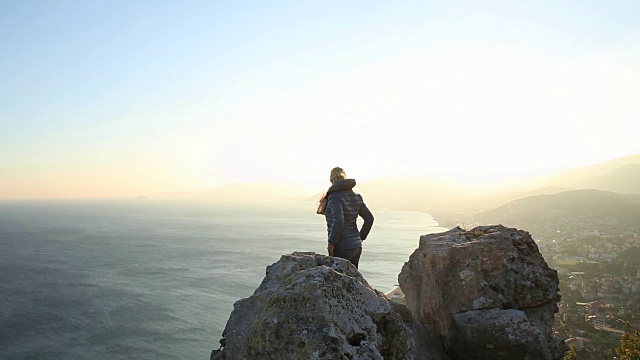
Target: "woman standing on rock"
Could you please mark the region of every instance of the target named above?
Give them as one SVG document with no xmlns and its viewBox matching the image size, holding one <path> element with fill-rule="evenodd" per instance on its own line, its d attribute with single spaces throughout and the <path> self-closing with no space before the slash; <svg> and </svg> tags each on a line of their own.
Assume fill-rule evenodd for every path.
<svg viewBox="0 0 640 360">
<path fill-rule="evenodd" d="M 345 171 L 341 167 L 336 167 L 331 170 L 330 179 L 332 184 L 325 195 L 328 199 L 325 214 L 328 231 L 328 255 L 348 259 L 357 269 L 362 250 L 362 241 L 364 241 L 370 232 L 374 219 L 372 214 L 365 204 L 361 195 L 357 194 L 352 190 L 356 183 L 355 179 L 347 179 Z M 358 230 L 356 222 L 358 216 L 362 217 L 364 221 L 361 230 Z"/>
</svg>

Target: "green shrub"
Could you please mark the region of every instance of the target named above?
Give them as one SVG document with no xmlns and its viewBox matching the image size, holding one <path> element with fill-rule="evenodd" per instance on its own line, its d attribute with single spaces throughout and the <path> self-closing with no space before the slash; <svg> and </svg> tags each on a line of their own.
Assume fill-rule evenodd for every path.
<svg viewBox="0 0 640 360">
<path fill-rule="evenodd" d="M 618 355 L 620 360 L 640 360 L 640 331 L 634 328 L 632 324 L 627 321 L 621 320 L 630 330 L 623 335 L 622 336 L 620 342 L 620 346 L 615 349 L 616 354 Z"/>
</svg>

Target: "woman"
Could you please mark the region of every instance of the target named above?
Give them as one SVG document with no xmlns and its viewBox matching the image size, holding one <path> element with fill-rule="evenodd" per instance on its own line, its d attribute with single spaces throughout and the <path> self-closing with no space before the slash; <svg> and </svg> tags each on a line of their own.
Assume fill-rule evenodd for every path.
<svg viewBox="0 0 640 360">
<path fill-rule="evenodd" d="M 343 258 L 349 260 L 357 269 L 362 249 L 362 243 L 367 237 L 371 229 L 374 219 L 372 214 L 365 204 L 361 195 L 357 194 L 352 190 L 356 183 L 354 179 L 347 179 L 346 174 L 341 167 L 336 167 L 331 170 L 330 179 L 332 184 L 326 194 L 328 200 L 325 214 L 328 230 L 328 248 L 329 256 L 333 256 Z M 358 230 L 356 222 L 358 216 L 361 216 L 364 220 L 361 230 Z"/>
</svg>

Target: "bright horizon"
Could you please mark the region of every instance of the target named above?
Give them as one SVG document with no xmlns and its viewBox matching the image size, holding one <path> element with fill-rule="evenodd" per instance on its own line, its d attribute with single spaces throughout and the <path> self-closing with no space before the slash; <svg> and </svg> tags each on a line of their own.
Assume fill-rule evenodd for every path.
<svg viewBox="0 0 640 360">
<path fill-rule="evenodd" d="M 0 4 L 0 163 L 0 199 L 22 198 L 139 196 L 163 192 L 196 191 L 238 182 L 294 182 L 320 189 L 327 187 L 329 170 L 339 165 L 360 182 L 384 176 L 427 175 L 485 183 L 519 180 L 640 153 L 640 36 L 640 3 L 631 1 L 604 2 L 496 1 L 484 6 L 468 0 L 429 5 L 415 0 L 401 3 L 283 2 L 267 6 L 260 2 L 213 2 L 204 0 L 181 3 L 92 1 L 42 2 L 7 2 Z"/>
</svg>

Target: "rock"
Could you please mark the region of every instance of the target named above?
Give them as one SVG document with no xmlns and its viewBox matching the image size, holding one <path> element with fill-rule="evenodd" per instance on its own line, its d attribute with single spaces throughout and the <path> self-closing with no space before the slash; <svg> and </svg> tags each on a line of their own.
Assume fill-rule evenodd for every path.
<svg viewBox="0 0 640 360">
<path fill-rule="evenodd" d="M 251 297 L 237 301 L 223 333 L 222 348 L 212 352 L 211 359 L 427 359 L 447 359 L 433 326 L 424 326 L 416 322 L 408 309 L 401 304 L 391 304 L 381 292 L 371 288 L 355 267 L 347 260 L 310 253 L 295 252 L 288 255 L 283 255 L 279 261 L 267 268 L 265 279 Z"/>
<path fill-rule="evenodd" d="M 444 233 L 421 236 L 419 247 L 405 264 L 399 276 L 400 290 L 394 291 L 387 297 L 371 287 L 353 265 L 346 260 L 310 253 L 297 252 L 284 256 L 268 268 L 264 280 L 251 297 L 236 302 L 220 342 L 222 346 L 211 354 L 212 360 L 233 359 L 479 359 L 561 359 L 567 347 L 562 340 L 553 336 L 552 325 L 559 298 L 557 272 L 548 267 L 532 238 L 527 232 L 498 225 L 475 228 L 469 231 L 457 228 Z M 389 302 L 389 298 L 406 302 L 406 305 Z"/>
<path fill-rule="evenodd" d="M 557 271 L 549 268 L 530 235 L 524 231 L 498 225 L 478 227 L 468 231 L 458 228 L 443 233 L 421 236 L 419 247 L 405 264 L 399 276 L 399 284 L 404 294 L 407 306 L 420 323 L 433 326 L 441 334 L 446 351 L 452 359 L 562 359 L 566 346 L 562 340 L 553 336 L 552 328 L 554 313 L 558 311 L 557 304 L 559 300 Z"/>
</svg>

